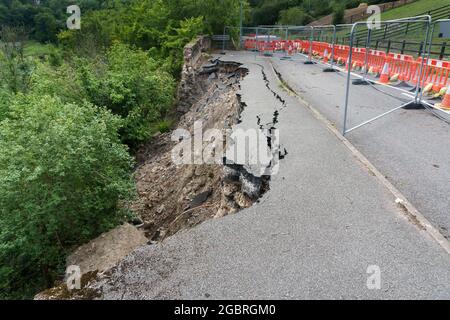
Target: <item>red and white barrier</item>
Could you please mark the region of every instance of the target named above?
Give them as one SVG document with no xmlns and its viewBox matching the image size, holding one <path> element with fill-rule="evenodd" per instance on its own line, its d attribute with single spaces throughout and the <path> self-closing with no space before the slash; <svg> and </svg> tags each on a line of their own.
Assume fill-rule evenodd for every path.
<svg viewBox="0 0 450 320">
<path fill-rule="evenodd" d="M 441 60 L 429 59 L 426 63 L 421 75 L 419 75 L 423 58 L 414 59 L 413 56 L 393 53 L 386 54 L 385 52 L 377 50 L 369 50 L 367 57 L 367 70 L 374 74 L 380 74 L 387 64 L 389 68 L 389 75 L 390 79 L 395 76 L 395 80 L 403 81 L 415 85 L 420 81 L 421 86 L 431 88 L 433 92 L 438 92 L 450 84 L 450 62 Z M 286 52 L 291 55 L 297 53 L 309 54 L 310 50 L 311 42 L 307 40 L 285 40 L 257 41 L 256 38 L 245 39 L 244 46 L 245 50 L 257 50 L 265 54 L 280 51 Z M 347 69 L 351 67 L 351 70 L 364 68 L 366 60 L 366 48 L 353 48 L 352 57 L 352 67 L 348 65 L 350 47 L 343 45 L 334 45 L 334 58 L 340 65 L 345 65 Z M 325 42 L 313 41 L 311 50 L 314 56 L 328 61 L 333 48 L 331 44 Z"/>
</svg>

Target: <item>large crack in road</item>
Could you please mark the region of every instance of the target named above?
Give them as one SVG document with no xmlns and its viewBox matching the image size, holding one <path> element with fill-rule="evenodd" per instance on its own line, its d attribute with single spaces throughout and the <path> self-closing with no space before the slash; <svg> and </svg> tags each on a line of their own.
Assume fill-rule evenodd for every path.
<svg viewBox="0 0 450 320">
<path fill-rule="evenodd" d="M 280 150 L 273 150 L 274 131 L 277 130 L 277 125 L 279 122 L 279 116 L 281 111 L 287 107 L 287 103 L 272 87 L 269 79 L 265 71 L 264 65 L 259 64 L 255 64 L 260 67 L 263 80 L 267 89 L 272 93 L 276 100 L 280 102 L 280 107 L 276 108 L 273 114 L 272 122 L 264 124 L 260 123 L 262 122 L 261 115 L 257 115 L 257 124 L 262 132 L 265 133 L 267 132 L 266 136 L 269 149 L 273 151 L 278 154 L 278 160 L 283 160 L 288 155 L 288 151 L 280 144 L 278 148 Z"/>
</svg>

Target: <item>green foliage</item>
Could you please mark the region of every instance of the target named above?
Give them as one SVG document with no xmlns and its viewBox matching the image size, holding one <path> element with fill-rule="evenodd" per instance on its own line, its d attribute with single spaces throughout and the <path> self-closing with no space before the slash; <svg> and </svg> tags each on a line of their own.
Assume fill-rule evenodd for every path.
<svg viewBox="0 0 450 320">
<path fill-rule="evenodd" d="M 69 16 L 66 12 L 66 8 L 70 5 L 75 4 L 79 5 L 84 15 L 93 10 L 99 9 L 104 5 L 110 2 L 110 0 L 41 0 L 39 5 L 35 5 L 33 0 L 3 0 L 0 4 L 0 26 L 4 25 L 13 26 L 22 26 L 29 30 L 32 39 L 43 41 L 55 41 L 57 33 L 65 29 L 66 25 L 66 20 Z"/>
<path fill-rule="evenodd" d="M 34 16 L 35 36 L 36 40 L 43 42 L 52 41 L 56 41 L 56 35 L 58 31 L 58 23 L 56 19 L 53 14 L 49 11 L 44 11 Z"/>
<path fill-rule="evenodd" d="M 335 25 L 342 24 L 346 21 L 344 21 L 345 11 L 345 7 L 339 4 L 335 6 L 333 13 L 333 22 L 331 22 Z"/>
<path fill-rule="evenodd" d="M 204 0 L 200 1 L 184 0 L 166 0 L 167 5 L 171 14 L 170 16 L 173 21 L 182 21 L 185 19 L 193 17 L 203 17 L 205 22 L 204 24 L 206 32 L 214 34 L 222 34 L 225 26 L 238 26 L 240 17 L 240 4 L 243 3 L 243 11 L 247 12 L 251 8 L 247 0 L 223 0 L 219 1 L 215 0 Z"/>
<path fill-rule="evenodd" d="M 146 141 L 155 131 L 155 125 L 166 113 L 172 105 L 175 89 L 175 82 L 172 76 L 161 66 L 160 62 L 152 58 L 145 52 L 139 49 L 134 50 L 123 44 L 115 43 L 107 53 L 106 58 L 93 63 L 85 59 L 78 61 L 81 67 L 80 76 L 82 84 L 89 100 L 96 105 L 106 107 L 114 113 L 124 119 L 124 127 L 121 132 L 123 141 L 132 147 L 136 147 L 140 143 Z"/>
<path fill-rule="evenodd" d="M 0 87 L 0 122 L 6 118 L 8 114 L 10 105 L 10 102 L 12 97 L 11 93 L 7 90 L 3 88 Z"/>
<path fill-rule="evenodd" d="M 33 62 L 20 55 L 15 54 L 11 55 L 6 54 L 0 51 L 0 83 L 10 91 L 16 93 L 21 91 L 23 92 L 27 90 L 32 73 L 33 66 Z"/>
<path fill-rule="evenodd" d="M 28 87 L 33 68 L 33 63 L 25 57 L 24 52 L 23 41 L 25 37 L 23 29 L 10 27 L 3 27 L 0 33 L 0 38 L 4 41 L 0 43 L 0 86 L 13 93 L 22 92 L 26 91 Z"/>
<path fill-rule="evenodd" d="M 312 20 L 310 16 L 307 15 L 303 9 L 304 8 L 298 7 L 293 7 L 286 10 L 284 10 L 280 11 L 280 18 L 279 23 L 283 25 L 295 25 L 293 26 L 306 25 Z"/>
<path fill-rule="evenodd" d="M 79 76 L 77 67 L 66 62 L 61 64 L 59 67 L 55 67 L 48 63 L 42 62 L 38 62 L 31 78 L 29 89 L 32 93 L 43 95 L 57 96 L 61 100 L 66 103 L 76 103 L 87 99 L 85 91 L 83 87 Z"/>
<path fill-rule="evenodd" d="M 93 238 L 115 226 L 125 219 L 125 212 L 117 204 L 130 198 L 133 186 L 130 174 L 132 162 L 125 146 L 121 144 L 117 134 L 122 120 L 106 111 L 87 104 L 80 105 L 63 103 L 59 98 L 30 94 L 17 96 L 10 109 L 10 116 L 0 123 L 0 228 L 0 298 L 21 298 L 28 297 L 52 284 L 64 267 L 64 258 L 68 250 Z"/>
<path fill-rule="evenodd" d="M 354 8 L 358 7 L 360 3 L 377 4 L 386 2 L 390 2 L 393 0 L 306 0 L 250 0 L 251 10 L 251 20 L 248 24 L 253 26 L 262 25 L 272 25 L 277 23 L 286 24 L 305 25 L 312 21 L 332 13 L 337 16 L 336 21 L 341 22 L 341 14 L 342 10 Z M 437 0 L 420 0 L 422 1 L 437 2 Z M 306 12 L 306 18 L 302 19 L 302 17 Z M 303 9 L 303 14 L 300 13 L 299 9 Z M 297 18 L 294 14 L 294 12 L 299 14 Z M 448 1 L 446 0 L 438 0 L 441 1 Z"/>
<path fill-rule="evenodd" d="M 39 42 L 32 40 L 28 41 L 27 40 L 23 47 L 25 57 L 31 57 L 44 58 L 53 53 L 51 52 L 57 51 L 57 49 L 54 45 L 50 44 L 43 44 Z"/>
<path fill-rule="evenodd" d="M 272 25 L 288 18 L 288 14 L 287 11 L 292 8 L 298 8 L 290 13 L 289 21 L 297 22 L 303 19 L 295 19 L 294 12 L 299 13 L 298 9 L 302 9 L 304 13 L 307 13 L 307 17 L 318 17 L 329 13 L 331 8 L 329 0 L 313 0 L 309 1 L 297 0 L 257 0 L 253 1 L 252 18 L 251 25 Z M 307 22 L 312 19 L 310 18 L 302 20 L 302 24 Z"/>
<path fill-rule="evenodd" d="M 181 71 L 183 60 L 183 47 L 199 34 L 201 34 L 204 27 L 204 22 L 202 17 L 197 18 L 191 18 L 180 22 L 180 27 L 176 28 L 172 27 L 168 27 L 168 29 L 162 49 L 164 56 L 168 57 L 168 62 L 171 68 L 172 74 L 177 74 Z"/>
<path fill-rule="evenodd" d="M 169 132 L 171 128 L 173 123 L 169 120 L 161 120 L 157 125 L 158 130 L 160 133 L 164 133 Z"/>
<path fill-rule="evenodd" d="M 66 48 L 70 49 L 76 54 L 82 56 L 95 57 L 109 47 L 116 41 L 147 50 L 151 49 L 154 58 L 160 59 L 162 65 L 167 65 L 174 76 L 178 75 L 181 69 L 183 47 L 199 34 L 210 29 L 201 15 L 203 2 L 198 2 L 194 7 L 190 1 L 170 1 L 157 0 L 153 1 L 133 1 L 127 4 L 118 2 L 103 10 L 94 11 L 83 16 L 83 26 L 81 30 L 69 30 L 61 32 L 58 36 L 60 43 Z M 186 10 L 199 15 L 194 17 L 179 8 L 185 6 Z M 178 12 L 184 12 L 183 16 Z M 180 21 L 176 17 L 180 15 Z"/>
</svg>

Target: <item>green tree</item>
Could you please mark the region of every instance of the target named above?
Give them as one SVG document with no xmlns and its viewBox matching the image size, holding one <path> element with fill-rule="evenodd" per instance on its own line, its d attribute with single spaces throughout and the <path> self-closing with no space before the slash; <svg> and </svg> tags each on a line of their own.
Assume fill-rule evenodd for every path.
<svg viewBox="0 0 450 320">
<path fill-rule="evenodd" d="M 82 244 L 115 226 L 125 219 L 126 213 L 119 203 L 129 199 L 133 185 L 131 177 L 132 161 L 125 146 L 120 143 L 117 132 L 121 124 L 121 120 L 107 111 L 88 104 L 79 105 L 63 103 L 59 98 L 30 94 L 17 96 L 12 104 L 8 118 L 0 122 L 0 214 L 0 298 L 18 298 L 31 297 L 36 291 L 50 287 L 63 271 L 65 255 L 75 246 Z"/>
<path fill-rule="evenodd" d="M 24 44 L 27 37 L 23 28 L 19 27 L 12 27 L 4 26 L 0 31 L 0 39 L 3 39 L 0 43 L 0 87 L 13 93 L 16 93 L 20 91 L 26 91 L 28 88 L 33 66 L 32 62 L 24 56 Z"/>
<path fill-rule="evenodd" d="M 77 103 L 87 99 L 86 93 L 82 85 L 81 80 L 77 72 L 77 66 L 65 62 L 60 65 L 61 66 L 55 67 L 48 63 L 44 62 L 37 62 L 35 69 L 31 77 L 30 86 L 30 92 L 37 95 L 45 95 L 56 96 L 65 103 Z"/>
<path fill-rule="evenodd" d="M 333 24 L 335 25 L 342 24 L 346 21 L 344 21 L 345 11 L 345 6 L 344 6 L 340 4 L 336 4 L 333 11 Z"/>
<path fill-rule="evenodd" d="M 171 68 L 172 74 L 177 74 L 181 71 L 183 60 L 183 48 L 199 34 L 201 34 L 204 27 L 204 21 L 202 16 L 197 18 L 191 18 L 180 22 L 180 27 L 173 27 L 169 26 L 166 32 L 165 38 L 163 44 L 162 51 L 164 56 L 168 57 Z"/>
<path fill-rule="evenodd" d="M 56 35 L 58 31 L 58 24 L 56 19 L 52 13 L 47 11 L 37 14 L 34 18 L 35 36 L 36 40 L 43 42 L 52 41 L 56 41 Z"/>
<path fill-rule="evenodd" d="M 80 80 L 89 100 L 96 105 L 107 107 L 111 111 L 124 119 L 124 127 L 121 131 L 123 141 L 132 147 L 136 147 L 141 143 L 149 139 L 151 135 L 157 131 L 156 127 L 158 123 L 172 106 L 174 100 L 175 80 L 159 61 L 150 57 L 148 53 L 139 49 L 132 50 L 129 46 L 116 42 L 107 53 L 104 60 L 99 60 L 93 63 L 85 59 L 80 60 Z"/>
<path fill-rule="evenodd" d="M 296 26 L 305 25 L 309 23 L 311 19 L 305 12 L 301 7 L 293 7 L 286 10 L 281 10 L 280 15 L 279 23 L 283 25 L 291 25 Z"/>
</svg>

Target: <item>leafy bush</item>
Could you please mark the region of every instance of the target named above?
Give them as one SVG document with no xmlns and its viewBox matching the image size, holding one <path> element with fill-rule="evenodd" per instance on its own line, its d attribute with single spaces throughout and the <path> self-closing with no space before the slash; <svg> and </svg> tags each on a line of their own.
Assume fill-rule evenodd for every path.
<svg viewBox="0 0 450 320">
<path fill-rule="evenodd" d="M 27 91 L 29 82 L 33 69 L 33 62 L 25 57 L 23 44 L 26 37 L 24 29 L 18 28 L 3 27 L 0 30 L 0 39 L 5 42 L 0 42 L 0 86 L 1 86 L 14 93 Z"/>
<path fill-rule="evenodd" d="M 292 25 L 296 26 L 300 25 L 304 25 L 308 24 L 311 20 L 311 17 L 306 14 L 304 10 L 300 7 L 293 7 L 286 10 L 284 10 L 280 11 L 280 19 L 279 23 L 283 25 Z"/>
<path fill-rule="evenodd" d="M 117 132 L 121 124 L 121 120 L 107 111 L 88 104 L 80 105 L 64 103 L 58 98 L 29 94 L 18 96 L 12 104 L 8 118 L 0 122 L 0 214 L 0 298 L 21 298 L 28 297 L 52 284 L 63 269 L 65 256 L 69 250 L 93 238 L 115 226 L 125 219 L 127 214 L 120 204 L 131 197 L 133 185 L 131 177 L 132 161 L 125 146 L 120 143 Z"/>
<path fill-rule="evenodd" d="M 12 96 L 5 88 L 1 88 L 0 86 L 0 122 L 6 118 L 8 114 L 9 106 Z"/>
<path fill-rule="evenodd" d="M 37 62 L 36 67 L 31 77 L 30 86 L 30 91 L 35 94 L 44 95 L 57 96 L 64 102 L 79 103 L 79 102 L 87 99 L 86 94 L 84 91 L 80 78 L 77 73 L 77 66 L 66 63 L 62 63 L 59 67 L 55 67 L 48 63 Z"/>
<path fill-rule="evenodd" d="M 175 88 L 175 81 L 169 72 L 165 71 L 164 67 L 161 62 L 152 58 L 145 52 L 139 49 L 133 49 L 123 44 L 115 43 L 107 53 L 106 59 L 97 61 L 93 63 L 86 60 L 80 60 L 81 69 L 80 73 L 81 81 L 89 99 L 93 104 L 106 107 L 114 113 L 124 119 L 124 126 L 121 131 L 122 141 L 135 148 L 139 143 L 146 141 L 158 129 L 154 128 L 160 119 L 164 117 L 166 113 L 173 104 Z"/>
<path fill-rule="evenodd" d="M 165 36 L 165 40 L 163 44 L 163 50 L 164 56 L 168 57 L 169 62 L 168 65 L 170 66 L 172 74 L 177 74 L 181 72 L 183 61 L 183 50 L 186 44 L 193 40 L 197 35 L 201 34 L 204 27 L 204 21 L 202 17 L 197 18 L 193 18 L 184 20 L 180 22 L 180 27 L 177 28 L 169 27 Z"/>
<path fill-rule="evenodd" d="M 344 21 L 345 13 L 345 6 L 341 5 L 342 4 L 338 4 L 334 7 L 333 14 L 333 22 L 331 22 L 335 25 L 342 24 L 346 21 Z"/>
</svg>

